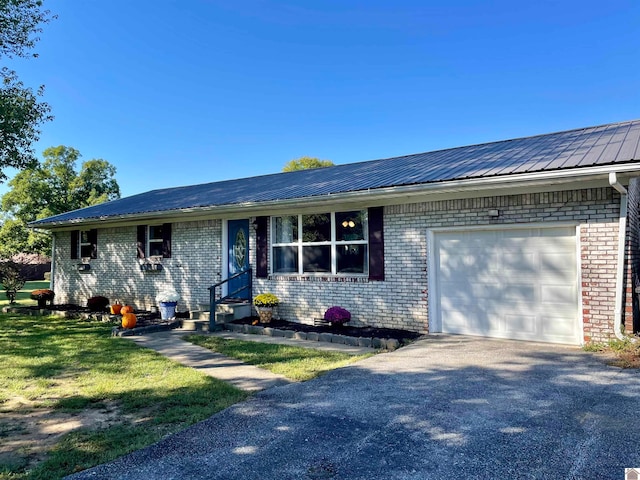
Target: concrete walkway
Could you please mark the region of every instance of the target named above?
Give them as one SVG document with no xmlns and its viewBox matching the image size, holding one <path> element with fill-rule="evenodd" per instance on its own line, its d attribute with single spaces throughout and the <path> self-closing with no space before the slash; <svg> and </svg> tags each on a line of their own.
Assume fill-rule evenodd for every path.
<svg viewBox="0 0 640 480">
<path fill-rule="evenodd" d="M 267 370 L 250 365 L 185 341 L 180 337 L 196 332 L 177 330 L 159 332 L 138 336 L 122 337 L 133 341 L 139 345 L 156 351 L 164 356 L 184 365 L 199 370 L 205 374 L 231 384 L 240 389 L 247 391 L 258 391 L 291 383 L 292 381 L 281 375 L 275 374 Z M 329 351 L 339 351 L 352 354 L 360 354 L 375 351 L 371 348 L 359 347 L 319 342 L 294 340 L 282 337 L 271 337 L 260 335 L 242 334 L 230 332 L 216 332 L 207 335 L 239 340 L 254 341 L 276 344 L 284 344 Z"/>
</svg>

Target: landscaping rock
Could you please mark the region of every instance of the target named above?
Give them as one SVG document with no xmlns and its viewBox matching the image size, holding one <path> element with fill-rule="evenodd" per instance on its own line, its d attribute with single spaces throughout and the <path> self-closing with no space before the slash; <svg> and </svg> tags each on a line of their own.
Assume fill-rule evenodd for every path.
<svg viewBox="0 0 640 480">
<path fill-rule="evenodd" d="M 286 338 L 294 338 L 294 336 L 296 332 L 292 330 L 287 330 L 283 331 L 283 336 Z"/>
<path fill-rule="evenodd" d="M 307 332 L 307 340 L 312 341 L 319 341 L 319 338 L 320 334 L 316 332 Z"/>
<path fill-rule="evenodd" d="M 386 349 L 390 351 L 393 351 L 399 348 L 400 344 L 398 340 L 389 338 L 390 339 L 386 339 Z"/>
<path fill-rule="evenodd" d="M 344 338 L 346 339 L 346 345 L 354 346 L 358 346 L 358 344 L 359 338 L 348 336 Z"/>
<path fill-rule="evenodd" d="M 362 347 L 366 347 L 370 348 L 372 345 L 372 340 L 371 338 L 361 337 L 357 339 L 358 341 L 358 346 Z"/>
<path fill-rule="evenodd" d="M 325 342 L 332 342 L 333 334 L 329 333 L 321 333 L 320 332 L 318 341 Z"/>
<path fill-rule="evenodd" d="M 340 335 L 334 334 L 331 341 L 332 343 L 343 344 L 347 344 L 347 337 L 343 335 Z"/>
<path fill-rule="evenodd" d="M 270 327 L 264 327 L 263 330 L 263 334 L 267 336 L 274 336 L 274 329 Z"/>
<path fill-rule="evenodd" d="M 272 332 L 272 336 L 277 337 L 284 337 L 284 331 L 282 330 L 277 329 L 273 329 Z"/>
<path fill-rule="evenodd" d="M 293 338 L 297 340 L 307 340 L 308 337 L 306 332 L 295 332 Z"/>
<path fill-rule="evenodd" d="M 376 337 L 375 337 L 371 339 L 372 344 L 371 345 L 373 348 L 380 349 L 386 348 L 386 343 L 383 339 Z"/>
<path fill-rule="evenodd" d="M 250 325 L 248 328 L 248 332 L 246 333 L 253 334 L 257 334 L 261 335 L 263 331 L 263 327 Z"/>
</svg>

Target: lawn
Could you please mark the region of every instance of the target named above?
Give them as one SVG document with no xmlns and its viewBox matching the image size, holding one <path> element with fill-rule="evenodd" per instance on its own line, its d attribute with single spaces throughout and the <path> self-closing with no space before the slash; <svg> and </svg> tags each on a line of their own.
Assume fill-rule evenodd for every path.
<svg viewBox="0 0 640 480">
<path fill-rule="evenodd" d="M 234 340 L 202 335 L 188 335 L 184 340 L 252 365 L 283 375 L 292 380 L 299 381 L 305 381 L 316 377 L 327 371 L 342 367 L 368 357 L 373 354 L 356 355 L 283 345 Z"/>
<path fill-rule="evenodd" d="M 24 287 L 17 293 L 16 300 L 17 304 L 26 306 L 31 305 L 37 305 L 37 300 L 30 300 L 30 294 L 33 290 L 40 289 L 48 289 L 50 285 L 50 281 L 31 281 L 25 283 Z M 0 284 L 0 308 L 10 305 L 7 298 L 4 289 L 3 290 Z"/>
<path fill-rule="evenodd" d="M 246 398 L 246 393 L 192 369 L 182 366 L 128 340 L 110 337 L 111 324 L 47 317 L 22 317 L 15 315 L 0 315 L 0 480 L 57 478 L 108 461 L 155 442 Z"/>
</svg>

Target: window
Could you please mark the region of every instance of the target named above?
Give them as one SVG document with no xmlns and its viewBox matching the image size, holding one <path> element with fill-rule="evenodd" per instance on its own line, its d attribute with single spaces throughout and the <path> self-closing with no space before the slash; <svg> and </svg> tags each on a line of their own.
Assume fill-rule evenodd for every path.
<svg viewBox="0 0 640 480">
<path fill-rule="evenodd" d="M 89 230 L 75 230 L 71 232 L 71 259 L 86 258 L 90 258 L 94 259 L 97 258 L 97 229 L 91 229 Z"/>
<path fill-rule="evenodd" d="M 160 256 L 166 258 L 171 258 L 171 223 L 167 223 L 159 225 L 139 225 L 137 229 L 137 258 L 145 258 L 151 256 Z"/>
<path fill-rule="evenodd" d="M 366 211 L 349 211 L 272 217 L 272 230 L 273 260 L 272 269 L 273 273 L 344 274 L 360 274 L 364 275 L 368 273 L 368 220 Z"/>
</svg>

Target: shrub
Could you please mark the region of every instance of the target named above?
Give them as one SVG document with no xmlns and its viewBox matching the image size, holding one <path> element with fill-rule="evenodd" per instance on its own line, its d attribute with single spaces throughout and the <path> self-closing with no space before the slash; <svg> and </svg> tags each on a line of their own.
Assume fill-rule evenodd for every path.
<svg viewBox="0 0 640 480">
<path fill-rule="evenodd" d="M 48 289 L 38 289 L 31 292 L 30 298 L 38 301 L 38 307 L 44 307 L 47 301 L 52 302 L 55 295 L 53 291 Z"/>
<path fill-rule="evenodd" d="M 0 267 L 0 278 L 7 297 L 11 305 L 14 304 L 17 293 L 24 285 L 26 281 L 25 277 L 21 273 L 19 266 L 13 262 L 9 261 L 3 263 Z"/>
<path fill-rule="evenodd" d="M 103 296 L 95 296 L 88 299 L 87 303 L 87 307 L 92 311 L 97 312 L 101 312 L 105 310 L 109 304 L 109 299 Z"/>
<path fill-rule="evenodd" d="M 351 315 L 349 311 L 344 308 L 337 306 L 332 306 L 325 312 L 324 316 L 324 320 L 328 321 L 333 324 L 341 324 L 349 322 L 351 319 Z"/>
<path fill-rule="evenodd" d="M 277 296 L 273 294 L 269 293 L 264 293 L 256 296 L 253 302 L 256 307 L 275 307 L 279 304 L 279 300 Z"/>
</svg>

